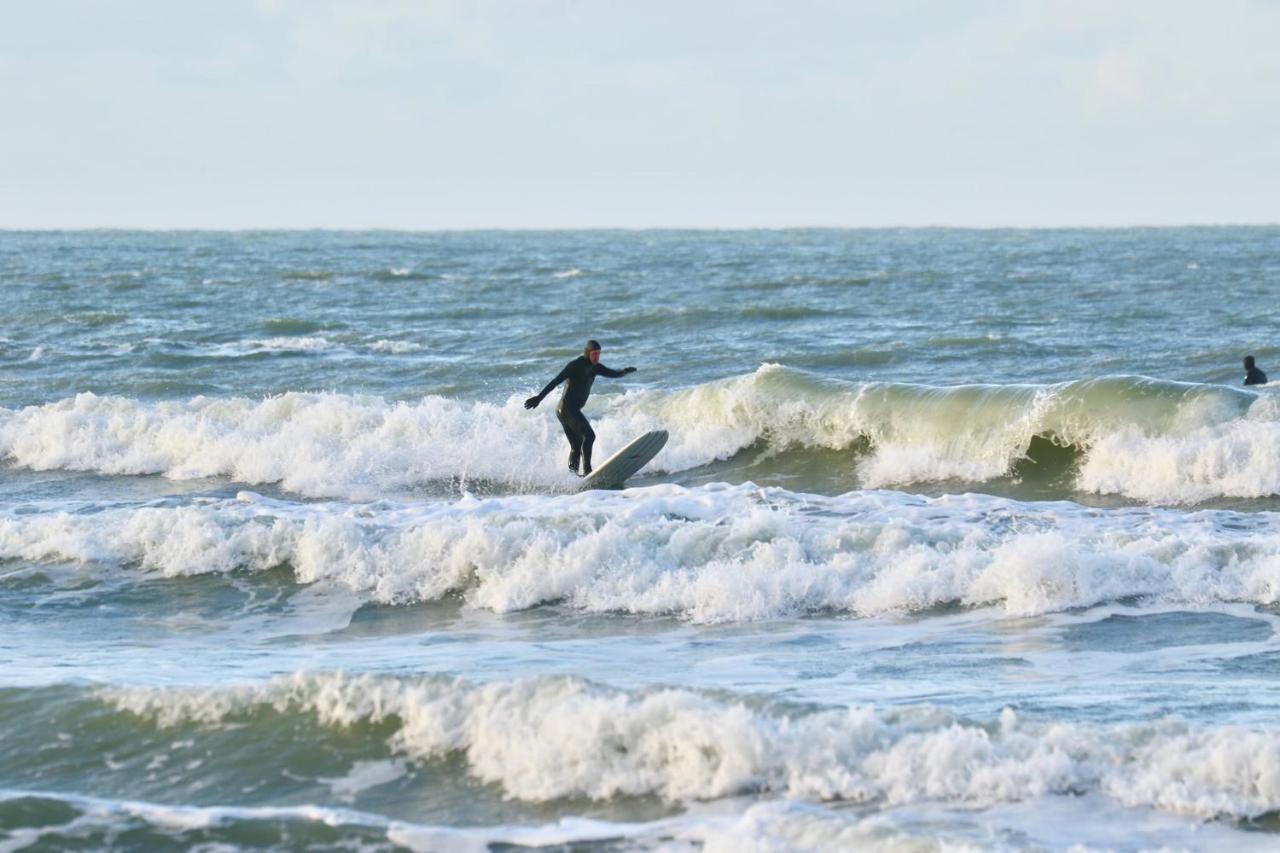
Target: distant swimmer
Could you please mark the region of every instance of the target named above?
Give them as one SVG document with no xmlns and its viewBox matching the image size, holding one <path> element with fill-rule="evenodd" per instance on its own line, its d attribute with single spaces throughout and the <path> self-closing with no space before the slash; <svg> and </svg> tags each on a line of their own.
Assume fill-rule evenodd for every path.
<svg viewBox="0 0 1280 853">
<path fill-rule="evenodd" d="M 557 415 L 570 445 L 568 464 L 571 471 L 578 473 L 579 460 L 582 464 L 582 477 L 592 473 L 592 450 L 596 434 L 581 411 L 589 396 L 595 377 L 599 375 L 616 378 L 635 372 L 636 367 L 627 367 L 622 370 L 611 369 L 599 363 L 601 347 L 596 340 L 587 340 L 583 355 L 569 362 L 537 395 L 526 399 L 525 409 L 533 409 L 561 382 L 567 383 L 557 410 Z"/>
<path fill-rule="evenodd" d="M 1243 363 L 1246 373 L 1243 384 L 1246 386 L 1255 385 L 1265 385 L 1268 381 L 1266 374 L 1260 369 L 1255 366 L 1255 361 L 1254 356 L 1249 355 L 1244 358 Z"/>
</svg>

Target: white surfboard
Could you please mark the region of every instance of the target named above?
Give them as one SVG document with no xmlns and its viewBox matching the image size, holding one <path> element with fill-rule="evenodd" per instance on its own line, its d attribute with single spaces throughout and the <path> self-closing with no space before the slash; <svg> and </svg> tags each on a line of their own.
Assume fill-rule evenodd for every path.
<svg viewBox="0 0 1280 853">
<path fill-rule="evenodd" d="M 614 454 L 581 481 L 580 490 L 620 488 L 628 478 L 632 476 L 655 457 L 668 440 L 668 431 L 656 429 L 637 438 Z"/>
</svg>

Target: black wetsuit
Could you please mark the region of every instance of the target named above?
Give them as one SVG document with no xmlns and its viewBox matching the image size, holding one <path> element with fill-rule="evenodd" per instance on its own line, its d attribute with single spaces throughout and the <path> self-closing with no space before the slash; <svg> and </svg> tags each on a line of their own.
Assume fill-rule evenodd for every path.
<svg viewBox="0 0 1280 853">
<path fill-rule="evenodd" d="M 611 369 L 602 364 L 594 364 L 584 354 L 569 362 L 556 377 L 547 384 L 537 396 L 540 401 L 562 382 L 567 383 L 556 412 L 570 445 L 569 467 L 576 472 L 580 457 L 584 475 L 592 470 L 591 458 L 595 434 L 582 412 L 582 408 L 588 399 L 595 377 L 599 375 L 614 378 L 624 376 L 626 371 Z"/>
<path fill-rule="evenodd" d="M 1245 386 L 1254 385 L 1265 385 L 1268 381 L 1265 373 L 1256 366 L 1248 369 L 1243 383 Z"/>
</svg>

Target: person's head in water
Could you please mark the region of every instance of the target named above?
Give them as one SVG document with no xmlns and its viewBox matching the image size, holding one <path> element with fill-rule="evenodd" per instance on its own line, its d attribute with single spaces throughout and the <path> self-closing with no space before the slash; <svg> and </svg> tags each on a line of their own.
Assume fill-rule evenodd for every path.
<svg viewBox="0 0 1280 853">
<path fill-rule="evenodd" d="M 1252 355 L 1248 355 L 1243 360 L 1245 371 L 1245 376 L 1244 383 L 1246 386 L 1253 385 L 1262 385 L 1267 384 L 1267 378 L 1265 373 L 1260 369 L 1256 367 L 1255 359 Z"/>
<path fill-rule="evenodd" d="M 584 347 L 584 354 L 592 364 L 598 364 L 600 359 L 601 345 L 595 340 L 588 340 Z"/>
</svg>

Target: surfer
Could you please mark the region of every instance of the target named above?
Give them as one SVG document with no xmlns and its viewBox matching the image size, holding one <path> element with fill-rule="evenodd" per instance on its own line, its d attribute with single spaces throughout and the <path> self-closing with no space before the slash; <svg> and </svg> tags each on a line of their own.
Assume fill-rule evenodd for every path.
<svg viewBox="0 0 1280 853">
<path fill-rule="evenodd" d="M 1268 382 L 1266 374 L 1260 369 L 1255 366 L 1255 361 L 1254 356 L 1249 355 L 1244 357 L 1243 363 L 1246 373 L 1243 384 L 1246 386 L 1253 385 L 1264 385 Z"/>
<path fill-rule="evenodd" d="M 635 372 L 636 367 L 627 367 L 621 370 L 611 369 L 599 362 L 601 347 L 596 340 L 587 340 L 583 355 L 572 360 L 536 395 L 527 399 L 524 404 L 526 409 L 534 409 L 559 383 L 566 382 L 565 389 L 557 409 L 557 416 L 564 430 L 570 446 L 569 469 L 576 474 L 581 460 L 583 477 L 592 473 L 591 457 L 595 434 L 582 411 L 597 375 L 616 378 Z"/>
</svg>

